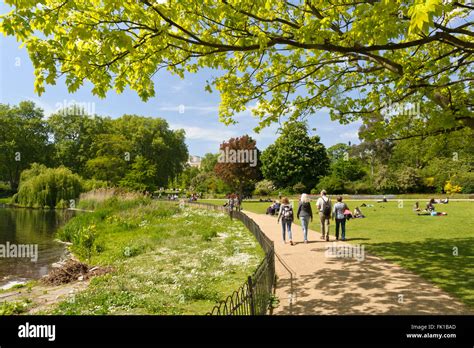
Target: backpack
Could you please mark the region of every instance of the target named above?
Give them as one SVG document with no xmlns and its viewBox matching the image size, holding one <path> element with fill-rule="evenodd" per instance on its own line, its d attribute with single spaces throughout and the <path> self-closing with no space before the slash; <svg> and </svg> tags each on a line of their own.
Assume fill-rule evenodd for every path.
<svg viewBox="0 0 474 348">
<path fill-rule="evenodd" d="M 331 215 L 331 203 L 329 197 L 326 202 L 323 198 L 322 200 L 323 200 L 322 212 L 325 217 L 326 215 L 326 217 Z"/>
<path fill-rule="evenodd" d="M 283 206 L 283 210 L 282 217 L 287 221 L 292 221 L 293 219 L 293 211 L 292 207 L 288 206 L 284 205 L 286 206 Z"/>
</svg>

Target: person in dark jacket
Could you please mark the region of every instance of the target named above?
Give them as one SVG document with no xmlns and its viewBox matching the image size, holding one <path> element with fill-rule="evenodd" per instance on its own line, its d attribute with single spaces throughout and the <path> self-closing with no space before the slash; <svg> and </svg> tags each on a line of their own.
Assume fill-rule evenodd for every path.
<svg viewBox="0 0 474 348">
<path fill-rule="evenodd" d="M 301 220 L 301 224 L 304 236 L 304 243 L 308 243 L 308 231 L 309 221 L 313 219 L 313 215 L 311 207 L 310 200 L 307 194 L 303 193 L 301 196 L 297 213 L 297 218 Z"/>
</svg>

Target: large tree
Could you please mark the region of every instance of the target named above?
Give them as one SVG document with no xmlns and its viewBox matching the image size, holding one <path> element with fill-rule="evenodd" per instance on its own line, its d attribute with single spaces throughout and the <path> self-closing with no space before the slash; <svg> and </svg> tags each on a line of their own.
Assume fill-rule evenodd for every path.
<svg viewBox="0 0 474 348">
<path fill-rule="evenodd" d="M 169 179 L 175 177 L 182 172 L 188 156 L 185 140 L 184 131 L 169 129 L 168 123 L 164 119 L 130 115 L 125 115 L 116 119 L 89 115 L 69 110 L 60 110 L 46 120 L 41 109 L 37 108 L 33 102 L 21 102 L 18 106 L 0 105 L 0 180 L 9 182 L 13 191 L 18 187 L 21 172 L 26 169 L 34 162 L 49 166 L 63 166 L 84 177 L 103 180 L 115 185 L 125 178 L 126 186 L 132 187 L 130 182 L 136 179 L 138 188 L 152 189 L 156 187 L 165 186 Z"/>
<path fill-rule="evenodd" d="M 302 182 L 307 189 L 313 188 L 321 177 L 327 173 L 329 165 L 329 160 L 324 145 L 320 143 L 319 135 L 309 136 L 306 124 L 299 122 L 287 123 L 281 133 L 280 137 L 263 152 L 261 157 L 262 165 L 262 172 L 265 178 L 273 181 L 279 187 L 291 187 Z"/>
<path fill-rule="evenodd" d="M 45 89 L 45 84 L 53 84 L 63 75 L 70 91 L 74 92 L 88 79 L 94 86 L 93 93 L 104 98 L 109 88 L 121 92 L 128 86 L 145 100 L 155 95 L 153 76 L 162 68 L 182 77 L 185 71 L 195 72 L 206 67 L 223 69 L 224 74 L 209 82 L 208 89 L 216 88 L 221 94 L 220 118 L 231 123 L 234 115 L 251 105 L 262 127 L 279 120 L 281 115 L 289 113 L 295 118 L 312 113 L 323 107 L 330 107 L 332 118 L 344 123 L 359 119 L 372 124 L 371 131 L 364 134 L 367 138 L 402 138 L 425 134 L 437 134 L 467 127 L 474 128 L 472 55 L 474 48 L 471 13 L 474 7 L 466 1 L 420 0 L 363 0 L 357 1 L 325 0 L 226 0 L 211 2 L 197 0 L 139 1 L 92 0 L 70 1 L 41 0 L 5 0 L 14 9 L 0 19 L 0 31 L 25 43 L 35 68 L 35 89 L 40 95 Z M 413 115 L 407 111 L 411 106 L 420 111 Z"/>
<path fill-rule="evenodd" d="M 57 165 L 62 165 L 73 169 L 73 171 L 83 176 L 91 174 L 86 169 L 87 162 L 97 157 L 99 149 L 97 147 L 98 136 L 108 132 L 113 121 L 109 118 L 90 115 L 80 112 L 80 109 L 74 107 L 67 109 L 63 109 L 50 116 L 47 121 L 54 141 L 54 160 Z"/>
<path fill-rule="evenodd" d="M 334 162 L 341 159 L 345 159 L 347 160 L 349 156 L 349 150 L 352 148 L 348 145 L 343 143 L 338 143 L 328 148 L 327 151 L 328 156 L 331 162 Z"/>
<path fill-rule="evenodd" d="M 207 153 L 206 153 L 202 159 L 200 169 L 204 172 L 213 172 L 214 168 L 218 161 L 219 154 Z"/>
<path fill-rule="evenodd" d="M 133 161 L 136 156 L 141 155 L 144 159 L 148 160 L 147 164 L 156 166 L 156 173 L 154 183 L 157 187 L 165 187 L 170 178 L 174 178 L 183 171 L 185 163 L 188 159 L 188 151 L 185 142 L 185 134 L 183 130 L 171 130 L 166 120 L 159 118 L 146 117 L 134 115 L 125 115 L 113 121 L 113 130 L 125 138 L 131 144 L 127 151 Z"/>
<path fill-rule="evenodd" d="M 0 104 L 0 180 L 8 181 L 12 190 L 16 190 L 19 184 L 21 172 L 26 169 L 34 162 L 49 163 L 52 146 L 48 138 L 48 127 L 43 117 L 43 110 L 39 109 L 33 102 L 20 102 L 18 106 L 12 106 Z"/>
</svg>

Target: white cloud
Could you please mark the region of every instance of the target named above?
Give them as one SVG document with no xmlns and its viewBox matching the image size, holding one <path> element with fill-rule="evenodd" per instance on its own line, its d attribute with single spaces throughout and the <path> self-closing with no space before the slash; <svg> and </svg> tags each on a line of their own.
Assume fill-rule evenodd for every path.
<svg viewBox="0 0 474 348">
<path fill-rule="evenodd" d="M 193 105 L 179 104 L 178 105 L 170 106 L 163 106 L 158 108 L 159 111 L 167 111 L 176 112 L 181 114 L 185 114 L 188 112 L 194 112 L 200 115 L 207 114 L 217 114 L 218 110 L 218 106 L 216 105 L 202 106 Z"/>
<path fill-rule="evenodd" d="M 210 142 L 221 143 L 221 142 L 230 139 L 228 138 L 239 136 L 235 131 L 228 129 L 222 129 L 222 127 L 207 127 L 205 128 L 196 126 L 192 126 L 181 124 L 170 124 L 170 129 L 183 129 L 186 133 L 186 139 L 191 140 L 205 140 Z"/>
<path fill-rule="evenodd" d="M 358 131 L 356 130 L 354 131 L 350 131 L 344 132 L 339 135 L 340 138 L 347 141 L 351 140 L 359 140 L 358 133 Z"/>
<path fill-rule="evenodd" d="M 219 105 L 190 105 L 183 103 L 182 104 L 172 105 L 163 105 L 158 108 L 159 111 L 171 112 L 175 112 L 183 114 L 190 112 L 200 115 L 207 115 L 211 114 L 217 117 L 219 109 Z M 253 118 L 252 111 L 257 105 L 250 105 L 243 111 L 237 113 L 232 117 L 236 120 L 241 120 L 245 118 Z M 181 88 L 177 86 L 170 87 L 177 91 Z"/>
<path fill-rule="evenodd" d="M 183 81 L 179 81 L 171 86 L 171 90 L 176 93 L 180 92 L 187 88 L 188 87 L 192 86 L 192 82 Z"/>
</svg>

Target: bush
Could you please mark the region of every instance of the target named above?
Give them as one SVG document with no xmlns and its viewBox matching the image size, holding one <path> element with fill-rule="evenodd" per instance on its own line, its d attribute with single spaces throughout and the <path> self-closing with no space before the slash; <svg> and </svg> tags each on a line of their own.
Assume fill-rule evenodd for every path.
<svg viewBox="0 0 474 348">
<path fill-rule="evenodd" d="M 474 172 L 466 172 L 462 173 L 459 173 L 452 177 L 450 181 L 452 185 L 459 186 L 461 187 L 461 192 L 466 194 L 473 193 L 474 193 Z"/>
<path fill-rule="evenodd" d="M 400 192 L 406 193 L 410 193 L 417 192 L 420 188 L 422 184 L 422 179 L 418 173 L 417 169 L 410 167 L 406 167 L 396 172 L 397 186 Z"/>
<path fill-rule="evenodd" d="M 294 193 L 296 193 L 300 194 L 305 192 L 306 190 L 306 186 L 301 182 L 299 182 L 292 186 L 292 188 Z"/>
<path fill-rule="evenodd" d="M 267 179 L 260 181 L 256 184 L 254 192 L 255 195 L 266 196 L 270 195 L 273 191 L 275 189 L 274 184 L 271 180 L 265 180 Z"/>
<path fill-rule="evenodd" d="M 108 183 L 109 182 L 100 180 L 92 179 L 88 179 L 83 181 L 83 187 L 85 192 L 99 189 L 104 189 L 108 188 Z"/>
<path fill-rule="evenodd" d="M 351 190 L 348 192 L 346 193 L 363 194 L 370 194 L 374 193 L 374 189 L 372 185 L 369 182 L 365 181 L 355 181 L 351 186 Z"/>
<path fill-rule="evenodd" d="M 83 226 L 89 226 L 97 224 L 101 219 L 100 212 L 89 213 L 79 214 L 70 219 L 67 224 L 58 230 L 56 235 L 59 240 L 66 242 L 72 243 L 76 245 L 80 245 L 82 232 L 83 232 Z"/>
<path fill-rule="evenodd" d="M 10 185 L 6 184 L 8 183 L 0 182 L 0 198 L 5 197 L 9 197 L 13 195 L 14 193 L 15 192 L 11 190 Z"/>
<path fill-rule="evenodd" d="M 392 171 L 391 171 L 387 165 L 381 165 L 376 168 L 374 178 L 374 189 L 379 193 L 397 193 L 398 190 L 396 178 Z"/>
<path fill-rule="evenodd" d="M 90 262 L 92 254 L 92 253 L 95 243 L 96 237 L 97 239 L 96 230 L 96 225 L 90 225 L 82 229 L 79 240 L 80 247 L 82 248 L 84 253 L 87 255 L 87 258 Z"/>
<path fill-rule="evenodd" d="M 212 172 L 205 173 L 201 173 L 191 179 L 190 186 L 197 192 L 207 192 L 212 194 L 229 192 L 230 190 L 227 184 L 226 184 Z"/>
<path fill-rule="evenodd" d="M 340 193 L 344 193 L 345 189 L 344 182 L 342 179 L 332 176 L 324 176 L 320 181 L 316 187 L 316 191 L 319 193 L 323 189 L 330 193 L 336 194 Z"/>
<path fill-rule="evenodd" d="M 279 188 L 281 189 L 276 189 L 273 194 L 276 196 L 287 197 L 291 196 L 293 193 L 291 188 Z"/>
<path fill-rule="evenodd" d="M 13 203 L 28 207 L 42 208 L 67 207 L 67 202 L 78 197 L 83 190 L 82 181 L 80 176 L 71 172 L 70 170 L 64 167 L 52 168 L 47 168 L 45 165 L 33 164 L 30 169 L 23 171 L 21 175 L 18 193 L 13 197 Z"/>
</svg>

